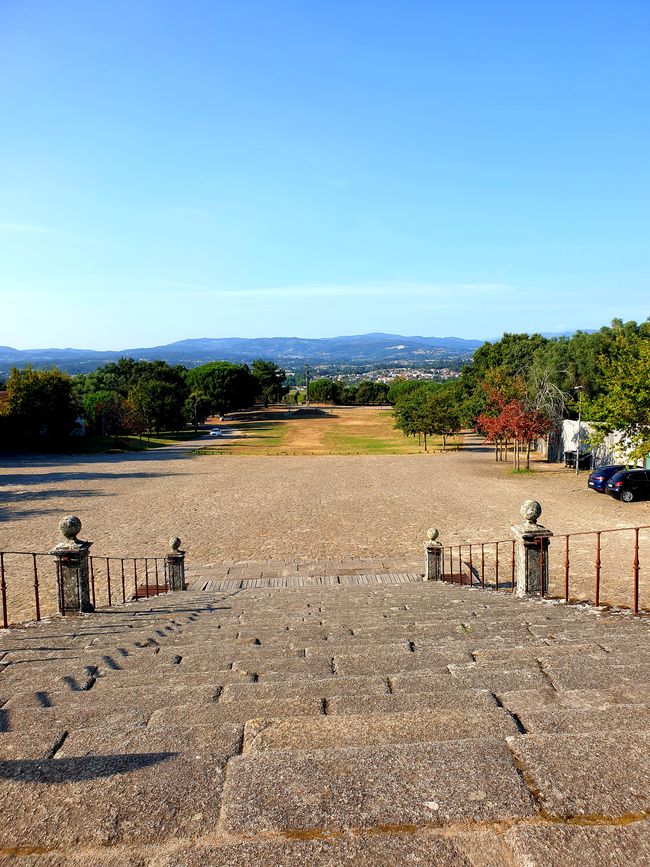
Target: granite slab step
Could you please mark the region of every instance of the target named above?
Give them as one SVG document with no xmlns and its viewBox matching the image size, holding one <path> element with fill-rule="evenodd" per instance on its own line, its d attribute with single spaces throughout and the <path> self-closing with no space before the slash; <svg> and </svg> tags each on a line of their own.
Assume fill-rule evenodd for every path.
<svg viewBox="0 0 650 867">
<path fill-rule="evenodd" d="M 604 690 L 594 689 L 581 689 L 558 692 L 549 687 L 541 690 L 506 691 L 497 693 L 500 700 L 508 710 L 518 715 L 529 713 L 541 713 L 547 709 L 582 710 L 601 709 L 617 704 L 650 706 L 650 686 L 633 687 L 623 685 Z"/>
<path fill-rule="evenodd" d="M 126 755 L 151 753 L 160 754 L 170 754 L 188 753 L 194 756 L 198 754 L 208 756 L 222 766 L 231 757 L 241 752 L 243 724 L 211 720 L 209 724 L 202 724 L 200 714 L 178 714 L 173 724 L 150 726 L 142 725 L 129 728 L 99 724 L 93 728 L 71 729 L 57 753 L 57 758 L 122 754 Z"/>
<path fill-rule="evenodd" d="M 370 647 L 353 654 L 338 654 L 334 656 L 334 668 L 340 675 L 355 675 L 371 673 L 389 674 L 422 670 L 438 670 L 446 673 L 448 664 L 469 662 L 471 657 L 468 649 L 461 647 L 453 648 L 445 648 L 444 652 L 432 651 L 412 651 L 384 652 L 379 649 Z"/>
<path fill-rule="evenodd" d="M 464 841 L 434 833 L 422 832 L 405 834 L 398 832 L 394 834 L 344 834 L 334 838 L 298 839 L 282 839 L 215 843 L 191 846 L 186 844 L 170 852 L 159 852 L 145 867 L 250 867 L 297 867 L 301 865 L 327 865 L 331 867 L 351 867 L 386 867 L 390 865 L 420 865 L 430 867 L 485 867 L 476 863 L 465 850 Z"/>
<path fill-rule="evenodd" d="M 618 703 L 599 708 L 575 709 L 563 709 L 547 706 L 543 711 L 522 711 L 517 716 L 527 733 L 561 733 L 576 734 L 590 732 L 620 731 L 625 732 L 650 732 L 650 707 L 643 705 L 629 705 Z"/>
<path fill-rule="evenodd" d="M 77 710 L 82 712 L 95 710 L 99 715 L 131 708 L 137 709 L 150 713 L 157 708 L 173 704 L 191 703 L 197 705 L 216 701 L 221 688 L 215 685 L 187 686 L 183 684 L 174 685 L 168 684 L 164 689 L 157 684 L 148 684 L 145 677 L 139 686 L 110 689 L 103 692 L 92 690 L 75 692 L 64 690 L 53 690 L 37 693 L 31 692 L 17 693 L 1 708 L 12 712 L 20 710 L 37 710 L 43 707 L 51 707 L 71 714 Z"/>
<path fill-rule="evenodd" d="M 603 689 L 621 686 L 632 686 L 650 683 L 650 667 L 642 664 L 635 665 L 603 664 L 602 660 L 576 657 L 572 659 L 546 659 L 542 664 L 544 671 L 557 690 L 575 690 L 587 686 L 592 688 Z"/>
<path fill-rule="evenodd" d="M 60 725 L 46 729 L 41 727 L 37 732 L 24 730 L 20 731 L 0 732 L 0 772 L 3 761 L 25 759 L 30 760 L 51 758 L 65 739 L 66 731 Z"/>
<path fill-rule="evenodd" d="M 585 734 L 532 734 L 509 738 L 508 743 L 530 789 L 535 795 L 543 814 L 552 818 L 567 820 L 574 819 L 608 822 L 650 817 L 650 732 L 617 732 L 610 733 L 589 732 Z"/>
<path fill-rule="evenodd" d="M 409 691 L 422 692 L 430 690 L 440 691 L 447 688 L 462 689 L 486 689 L 492 692 L 511 691 L 521 689 L 541 689 L 549 684 L 540 669 L 528 668 L 496 669 L 488 665 L 457 669 L 450 668 L 450 674 L 444 675 L 435 670 L 430 674 L 423 670 L 415 673 L 399 674 L 390 677 L 391 688 L 396 692 Z"/>
<path fill-rule="evenodd" d="M 388 744 L 422 743 L 462 739 L 506 736 L 516 734 L 518 729 L 511 715 L 497 707 L 479 712 L 455 711 L 451 709 L 418 713 L 409 713 L 340 715 L 309 718 L 259 719 L 247 720 L 244 729 L 243 753 L 262 752 L 273 750 L 313 750 L 349 747 L 372 747 Z"/>
<path fill-rule="evenodd" d="M 247 835 L 265 833 L 329 832 L 387 827 L 431 827 L 456 822 L 480 822 L 529 817 L 535 814 L 534 804 L 518 773 L 505 743 L 494 739 L 455 741 L 427 744 L 303 751 L 276 750 L 237 757 L 228 762 L 220 824 L 224 833 Z"/>
<path fill-rule="evenodd" d="M 281 681 L 230 684 L 225 686 L 219 697 L 220 704 L 249 700 L 289 700 L 297 697 L 328 698 L 336 695 L 373 694 L 388 693 L 388 686 L 385 679 L 374 674 L 367 677 L 331 676 L 327 678 L 299 679 L 285 679 Z"/>
<path fill-rule="evenodd" d="M 486 690 L 461 690 L 450 688 L 421 693 L 413 692 L 405 692 L 374 694 L 335 695 L 326 699 L 326 710 L 328 715 L 341 714 L 357 714 L 370 713 L 381 714 L 427 712 L 446 709 L 455 709 L 470 713 L 494 708 L 497 706 L 494 696 Z"/>
<path fill-rule="evenodd" d="M 638 821 L 619 826 L 595 825 L 583 827 L 553 824 L 537 825 L 520 825 L 509 830 L 505 836 L 505 841 L 517 866 L 530 865 L 537 867 L 587 867 L 599 865 L 610 867 L 646 867 L 650 862 L 650 821 Z"/>
<path fill-rule="evenodd" d="M 265 700 L 250 699 L 233 702 L 222 702 L 199 705 L 194 704 L 162 706 L 153 711 L 148 721 L 148 730 L 157 731 L 170 727 L 182 728 L 190 723 L 197 726 L 217 726 L 229 723 L 243 723 L 252 718 L 303 717 L 320 715 L 324 712 L 322 698 L 303 696 L 290 698 L 273 697 Z"/>
<path fill-rule="evenodd" d="M 0 809 L 4 820 L 0 824 L 0 850 L 94 847 L 128 844 L 159 843 L 181 837 L 195 838 L 217 822 L 223 778 L 218 762 L 204 755 L 198 758 L 166 752 L 148 752 L 140 754 L 95 755 L 44 760 L 15 759 L 0 762 Z"/>
</svg>

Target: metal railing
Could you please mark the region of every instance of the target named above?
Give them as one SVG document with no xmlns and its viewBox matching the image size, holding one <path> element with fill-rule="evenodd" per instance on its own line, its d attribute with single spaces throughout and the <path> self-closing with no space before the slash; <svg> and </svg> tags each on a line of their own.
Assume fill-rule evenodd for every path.
<svg viewBox="0 0 650 867">
<path fill-rule="evenodd" d="M 443 547 L 441 560 L 442 580 L 453 583 L 479 586 L 484 589 L 505 590 L 514 590 L 515 562 L 515 540 L 499 540 L 490 542 L 474 543 L 463 543 L 456 545 Z"/>
<path fill-rule="evenodd" d="M 44 616 L 48 617 L 59 611 L 60 587 L 61 578 L 58 557 L 48 552 L 0 551 L 0 627 L 6 628 L 30 621 L 40 621 Z M 93 555 L 88 558 L 91 600 L 94 608 L 98 608 L 135 601 L 168 592 L 168 578 L 164 557 L 102 557 Z"/>
<path fill-rule="evenodd" d="M 546 592 L 542 583 L 540 595 L 570 603 L 588 603 L 594 605 L 630 609 L 634 615 L 650 613 L 650 524 L 641 526 L 554 534 L 547 551 L 540 545 L 540 576 L 548 568 L 548 585 Z M 515 591 L 515 539 L 487 542 L 465 543 L 443 547 L 441 558 L 441 576 L 443 581 L 495 590 Z"/>
</svg>

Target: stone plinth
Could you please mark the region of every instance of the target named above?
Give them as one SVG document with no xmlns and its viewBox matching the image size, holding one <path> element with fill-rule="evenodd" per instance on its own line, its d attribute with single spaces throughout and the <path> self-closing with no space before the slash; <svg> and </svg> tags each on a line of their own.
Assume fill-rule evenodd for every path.
<svg viewBox="0 0 650 867">
<path fill-rule="evenodd" d="M 63 615 L 83 613 L 90 613 L 95 610 L 91 601 L 89 575 L 89 552 L 92 542 L 79 540 L 77 536 L 81 529 L 81 521 L 75 516 L 69 516 L 60 521 L 59 528 L 65 540 L 54 547 L 51 552 L 56 557 L 57 571 L 57 589 L 59 613 Z"/>
<path fill-rule="evenodd" d="M 439 531 L 434 528 L 430 528 L 427 532 L 427 541 L 425 544 L 425 568 L 424 581 L 435 580 L 441 580 L 442 576 L 442 556 L 443 546 L 438 540 Z"/>
<path fill-rule="evenodd" d="M 179 591 L 185 589 L 185 576 L 184 565 L 185 551 L 180 550 L 181 541 L 179 537 L 175 537 L 170 540 L 170 551 L 165 557 L 165 572 L 169 591 Z"/>
<path fill-rule="evenodd" d="M 541 506 L 536 500 L 526 500 L 521 508 L 521 513 L 525 520 L 522 525 L 513 525 L 511 529 L 515 538 L 515 586 L 517 596 L 523 596 L 537 594 L 546 595 L 548 591 L 549 561 L 548 551 L 551 537 L 554 533 L 536 522 L 541 513 Z"/>
</svg>

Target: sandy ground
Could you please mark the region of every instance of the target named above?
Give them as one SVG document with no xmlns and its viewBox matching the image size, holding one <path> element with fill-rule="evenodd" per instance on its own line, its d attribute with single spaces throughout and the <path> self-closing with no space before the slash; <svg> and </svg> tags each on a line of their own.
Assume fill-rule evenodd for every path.
<svg viewBox="0 0 650 867">
<path fill-rule="evenodd" d="M 539 471 L 530 476 L 514 476 L 474 439 L 463 452 L 423 455 L 263 457 L 201 456 L 184 447 L 132 454 L 71 457 L 32 457 L 0 462 L 0 550 L 48 551 L 58 539 L 58 520 L 72 512 L 83 520 L 82 538 L 93 540 L 93 554 L 108 556 L 161 556 L 171 535 L 180 535 L 192 566 L 221 561 L 295 559 L 306 560 L 420 557 L 427 527 L 437 526 L 444 544 L 511 539 L 510 524 L 518 522 L 521 501 L 532 496 L 543 504 L 542 522 L 556 533 L 650 524 L 650 502 L 624 504 L 586 489 L 586 472 L 578 477 L 558 465 L 537 464 Z M 619 533 L 603 538 L 603 596 L 622 588 L 628 602 L 633 554 Z M 32 600 L 30 579 L 8 558 L 6 569 L 10 605 L 24 607 Z M 576 574 L 593 574 L 594 553 L 589 539 L 571 561 Z M 650 582 L 650 536 L 641 533 L 641 583 Z M 561 567 L 561 541 L 555 540 L 554 571 Z M 644 603 L 650 607 L 650 591 L 645 592 Z"/>
</svg>

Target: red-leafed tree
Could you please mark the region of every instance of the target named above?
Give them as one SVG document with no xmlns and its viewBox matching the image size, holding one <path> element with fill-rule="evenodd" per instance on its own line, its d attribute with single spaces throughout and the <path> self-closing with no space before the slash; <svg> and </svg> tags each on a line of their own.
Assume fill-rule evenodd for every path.
<svg viewBox="0 0 650 867">
<path fill-rule="evenodd" d="M 515 469 L 520 469 L 522 451 L 526 451 L 526 468 L 530 468 L 530 454 L 533 443 L 539 438 L 549 433 L 555 427 L 555 421 L 545 412 L 526 400 L 525 396 L 510 396 L 515 392 L 521 392 L 516 383 L 514 388 L 510 387 L 510 395 L 497 385 L 486 383 L 485 387 L 488 399 L 487 404 L 489 410 L 480 414 L 476 420 L 477 427 L 485 436 L 487 442 L 495 443 L 495 460 L 507 459 L 508 442 L 513 442 L 513 461 Z"/>
</svg>

